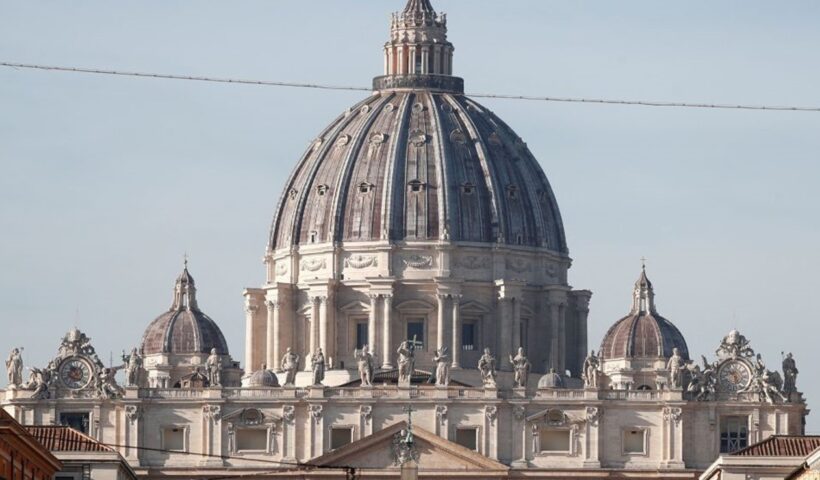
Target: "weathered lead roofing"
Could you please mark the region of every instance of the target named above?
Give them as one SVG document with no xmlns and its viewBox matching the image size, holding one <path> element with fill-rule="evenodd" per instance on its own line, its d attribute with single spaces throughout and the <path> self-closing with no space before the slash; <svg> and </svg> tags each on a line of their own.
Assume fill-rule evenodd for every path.
<svg viewBox="0 0 820 480">
<path fill-rule="evenodd" d="M 464 96 L 428 91 L 399 91 L 373 95 L 347 111 L 322 132 L 293 171 L 286 185 L 273 222 L 269 243 L 270 251 L 296 245 L 345 241 L 394 240 L 442 240 L 513 244 L 543 247 L 566 254 L 567 247 L 559 209 L 546 175 L 524 142 L 499 118 L 486 108 Z"/>
</svg>

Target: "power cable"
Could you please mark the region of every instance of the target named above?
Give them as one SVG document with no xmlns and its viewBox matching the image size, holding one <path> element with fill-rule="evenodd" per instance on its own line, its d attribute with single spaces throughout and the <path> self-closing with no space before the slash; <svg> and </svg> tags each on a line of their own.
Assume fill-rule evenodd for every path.
<svg viewBox="0 0 820 480">
<path fill-rule="evenodd" d="M 347 86 L 327 84 L 290 82 L 183 75 L 86 68 L 4 62 L 0 62 L 1 67 L 93 74 L 193 81 L 298 88 L 325 90 L 371 92 L 372 88 L 356 86 Z M 466 97 L 511 100 L 614 105 L 677 108 L 720 109 L 774 111 L 820 112 L 820 107 L 735 104 L 678 102 L 670 101 L 627 100 L 596 98 L 561 97 L 480 93 L 467 93 Z"/>
</svg>

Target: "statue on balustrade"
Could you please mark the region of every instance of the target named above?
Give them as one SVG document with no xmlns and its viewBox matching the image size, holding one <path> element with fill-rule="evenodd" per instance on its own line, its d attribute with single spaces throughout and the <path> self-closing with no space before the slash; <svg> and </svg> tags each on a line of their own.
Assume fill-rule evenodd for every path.
<svg viewBox="0 0 820 480">
<path fill-rule="evenodd" d="M 684 366 L 684 360 L 680 355 L 679 348 L 673 348 L 673 353 L 668 362 L 667 363 L 667 369 L 669 372 L 669 376 L 670 386 L 674 388 L 682 388 L 682 370 Z"/>
<path fill-rule="evenodd" d="M 788 398 L 790 400 L 793 393 L 797 392 L 796 385 L 796 380 L 798 373 L 799 373 L 792 353 L 787 353 L 782 363 L 783 377 L 783 392 Z"/>
<path fill-rule="evenodd" d="M 372 386 L 372 383 L 374 371 L 374 367 L 373 358 L 368 349 L 369 345 L 364 345 L 361 350 L 354 350 L 354 356 L 358 364 L 358 369 L 362 386 Z"/>
<path fill-rule="evenodd" d="M 11 352 L 5 363 L 7 370 L 9 386 L 20 387 L 23 383 L 22 379 L 23 373 L 23 364 L 22 353 L 23 347 L 19 348 L 14 348 Z"/>
<path fill-rule="evenodd" d="M 448 386 L 450 382 L 450 358 L 447 353 L 448 349 L 447 347 L 443 347 L 435 352 L 433 359 L 436 364 L 435 382 L 437 386 Z"/>
<path fill-rule="evenodd" d="M 211 387 L 218 387 L 222 385 L 221 375 L 223 366 L 221 357 L 218 353 L 216 348 L 212 348 L 209 356 L 206 362 L 206 365 L 209 383 Z"/>
<path fill-rule="evenodd" d="M 281 361 L 281 368 L 285 374 L 285 379 L 284 386 L 293 386 L 295 383 L 296 376 L 298 369 L 300 358 L 298 354 L 293 353 L 290 347 L 288 347 Z"/>
<path fill-rule="evenodd" d="M 496 360 L 494 356 L 492 356 L 489 348 L 485 348 L 483 354 L 478 363 L 478 368 L 481 374 L 484 387 L 494 388 L 497 386 L 496 377 Z"/>
<path fill-rule="evenodd" d="M 520 346 L 515 357 L 514 358 L 511 354 L 509 358 L 515 373 L 514 382 L 515 380 L 515 387 L 520 388 L 526 388 L 528 382 L 528 378 L 531 368 L 531 364 L 528 359 L 524 354 L 524 349 Z"/>
<path fill-rule="evenodd" d="M 122 398 L 124 391 L 118 384 L 116 380 L 116 373 L 123 367 L 112 367 L 110 368 L 103 368 L 99 373 L 97 383 L 97 393 L 100 398 L 107 399 L 111 399 Z"/>
<path fill-rule="evenodd" d="M 585 360 L 583 366 L 583 378 L 585 387 L 590 388 L 599 388 L 599 379 L 601 374 L 600 367 L 600 359 L 596 355 L 594 350 L 592 350 Z"/>
<path fill-rule="evenodd" d="M 415 370 L 415 342 L 403 341 L 400 345 L 397 351 L 398 355 L 398 381 L 400 385 L 409 385 Z"/>
<path fill-rule="evenodd" d="M 324 379 L 325 375 L 325 359 L 324 354 L 321 348 L 318 348 L 316 352 L 312 355 L 311 359 L 312 371 L 312 385 L 321 385 Z"/>
<path fill-rule="evenodd" d="M 122 358 L 125 363 L 126 383 L 126 387 L 139 387 L 140 385 L 143 366 L 143 360 L 137 349 L 133 348 L 129 356 L 123 352 Z"/>
</svg>

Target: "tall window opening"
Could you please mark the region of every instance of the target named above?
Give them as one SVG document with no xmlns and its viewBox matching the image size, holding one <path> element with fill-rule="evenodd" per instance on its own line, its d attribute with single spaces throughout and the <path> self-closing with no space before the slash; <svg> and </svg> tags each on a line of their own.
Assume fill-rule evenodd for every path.
<svg viewBox="0 0 820 480">
<path fill-rule="evenodd" d="M 748 446 L 748 416 L 727 416 L 721 418 L 720 443 L 720 453 L 731 453 L 744 448 Z"/>
</svg>

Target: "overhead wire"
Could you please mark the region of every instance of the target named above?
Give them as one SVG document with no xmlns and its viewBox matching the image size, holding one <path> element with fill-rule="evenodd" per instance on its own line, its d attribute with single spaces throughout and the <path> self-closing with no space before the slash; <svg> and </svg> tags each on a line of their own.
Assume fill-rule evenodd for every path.
<svg viewBox="0 0 820 480">
<path fill-rule="evenodd" d="M 372 92 L 372 88 L 360 86 L 351 86 L 317 83 L 308 83 L 202 76 L 185 75 L 105 69 L 99 69 L 10 62 L 0 62 L 0 66 L 10 68 L 120 76 L 233 84 L 343 91 L 351 91 Z M 770 111 L 820 112 L 820 107 L 806 106 L 734 104 L 722 103 L 634 100 L 598 98 L 543 96 L 485 93 L 467 93 L 466 96 L 477 98 L 550 102 L 653 107 L 677 108 L 716 109 Z"/>
</svg>

